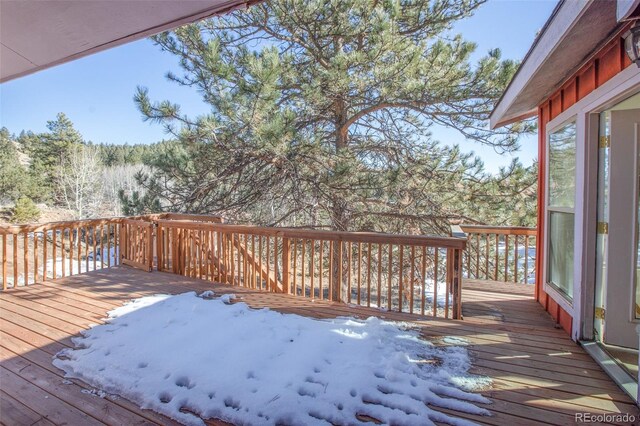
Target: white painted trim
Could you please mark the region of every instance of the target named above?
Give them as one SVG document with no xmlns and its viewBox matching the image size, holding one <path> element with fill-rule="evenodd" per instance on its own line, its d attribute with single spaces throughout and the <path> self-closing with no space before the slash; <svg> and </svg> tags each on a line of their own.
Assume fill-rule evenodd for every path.
<svg viewBox="0 0 640 426">
<path fill-rule="evenodd" d="M 597 142 L 599 138 L 600 116 L 596 113 L 586 114 L 585 133 L 588 139 L 586 143 L 585 173 L 584 202 L 585 208 L 584 212 L 583 231 L 583 236 L 589 236 L 597 226 L 598 188 L 599 146 Z M 572 336 L 578 334 L 578 338 L 590 340 L 594 339 L 594 322 L 595 294 L 596 264 L 597 254 L 596 237 L 591 238 L 584 238 L 581 253 L 581 279 L 584 284 L 580 285 L 581 291 L 581 303 L 582 315 L 578 315 L 575 319 L 576 325 L 572 331 Z"/>
<path fill-rule="evenodd" d="M 590 6 L 594 0 L 586 1 L 564 1 L 559 7 L 556 14 L 552 16 L 541 34 L 529 52 L 498 103 L 490 115 L 490 127 L 493 129 L 499 126 L 504 120 L 504 115 L 544 62 L 570 32 L 575 23 Z"/>
<path fill-rule="evenodd" d="M 611 357 L 598 343 L 589 341 L 580 341 L 581 345 L 585 350 L 602 368 L 614 381 L 621 389 L 635 401 L 638 402 L 638 387 L 637 378 L 635 379 L 616 363 Z"/>
<path fill-rule="evenodd" d="M 585 250 L 586 246 L 586 235 L 590 234 L 586 226 L 588 219 L 587 183 L 589 171 L 587 167 L 588 149 L 593 142 L 593 135 L 589 134 L 588 119 L 587 114 L 577 114 L 576 119 L 576 170 L 574 224 L 574 245 L 573 300 L 574 314 L 583 312 L 583 298 L 585 294 L 583 290 L 586 282 L 583 260 L 587 254 Z M 575 315 L 572 324 L 571 337 L 577 341 L 582 335 L 582 319 L 580 315 Z"/>
<path fill-rule="evenodd" d="M 543 289 L 547 295 L 551 297 L 557 304 L 573 318 L 575 310 L 572 302 L 568 300 L 564 294 L 559 291 L 553 286 L 547 283 L 546 284 L 546 278 L 543 282 Z M 546 255 L 544 260 L 545 266 L 544 268 L 546 273 Z"/>
</svg>

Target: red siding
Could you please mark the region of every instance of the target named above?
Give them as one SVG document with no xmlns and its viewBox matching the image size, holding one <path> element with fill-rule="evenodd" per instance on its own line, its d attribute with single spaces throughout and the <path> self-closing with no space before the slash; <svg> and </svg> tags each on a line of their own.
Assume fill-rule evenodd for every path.
<svg viewBox="0 0 640 426">
<path fill-rule="evenodd" d="M 594 55 L 592 59 L 562 85 L 560 89 L 541 104 L 538 109 L 538 121 L 539 143 L 538 156 L 539 160 L 538 195 L 538 225 L 536 271 L 536 289 L 535 296 L 538 301 L 567 333 L 571 334 L 573 318 L 544 292 L 543 285 L 544 277 L 541 276 L 545 249 L 544 245 L 545 223 L 544 209 L 545 201 L 546 151 L 546 127 L 547 123 L 631 64 L 629 59 L 624 51 L 623 41 L 620 36 L 616 36 Z"/>
</svg>

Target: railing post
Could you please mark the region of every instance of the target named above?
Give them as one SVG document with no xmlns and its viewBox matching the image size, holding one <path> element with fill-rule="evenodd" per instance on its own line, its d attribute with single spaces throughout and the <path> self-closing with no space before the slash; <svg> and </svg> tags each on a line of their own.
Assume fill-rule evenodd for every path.
<svg viewBox="0 0 640 426">
<path fill-rule="evenodd" d="M 463 231 L 462 227 L 459 225 L 451 225 L 450 230 L 450 236 L 463 239 L 468 243 L 465 247 L 465 251 L 467 256 L 467 260 L 471 259 L 470 258 L 470 254 L 468 250 L 469 244 L 468 245 L 469 239 L 469 234 Z M 469 279 L 471 276 L 470 269 L 470 264 L 468 261 L 467 266 L 467 275 Z M 462 262 L 463 253 L 461 251 L 460 255 L 461 259 L 460 261 Z"/>
<path fill-rule="evenodd" d="M 290 246 L 290 242 L 289 238 L 283 237 L 282 240 L 282 263 L 283 267 L 282 274 L 282 283 L 283 289 L 282 289 L 285 294 L 289 294 L 290 286 L 290 275 L 291 263 Z"/>
<path fill-rule="evenodd" d="M 153 224 L 155 228 L 155 233 L 156 255 L 156 261 L 157 265 L 156 267 L 157 271 L 162 271 L 164 264 L 163 256 L 164 250 L 164 240 L 162 237 L 162 231 L 161 224 L 154 221 Z"/>
</svg>

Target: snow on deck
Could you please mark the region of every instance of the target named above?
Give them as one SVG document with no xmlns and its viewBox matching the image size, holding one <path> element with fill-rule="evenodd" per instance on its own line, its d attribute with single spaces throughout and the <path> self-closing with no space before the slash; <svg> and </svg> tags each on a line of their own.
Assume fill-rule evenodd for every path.
<svg viewBox="0 0 640 426">
<path fill-rule="evenodd" d="M 359 424 L 358 416 L 369 416 L 388 424 L 429 424 L 434 421 L 463 425 L 471 422 L 444 414 L 429 407 L 436 406 L 472 414 L 489 415 L 479 404 L 490 401 L 471 390 L 487 384 L 488 379 L 468 374 L 470 363 L 466 349 L 460 346 L 436 347 L 418 337 L 418 333 L 401 323 L 384 321 L 373 317 L 363 320 L 348 318 L 320 320 L 263 309 L 251 309 L 244 303 L 230 303 L 230 297 L 218 298 L 189 292 L 174 296 L 159 295 L 140 298 L 110 312 L 108 323 L 91 328 L 73 341 L 77 348 L 62 350 L 53 363 L 65 371 L 68 377 L 81 379 L 104 392 L 117 394 L 186 424 L 204 424 L 200 418 L 217 418 L 237 424 Z"/>
</svg>

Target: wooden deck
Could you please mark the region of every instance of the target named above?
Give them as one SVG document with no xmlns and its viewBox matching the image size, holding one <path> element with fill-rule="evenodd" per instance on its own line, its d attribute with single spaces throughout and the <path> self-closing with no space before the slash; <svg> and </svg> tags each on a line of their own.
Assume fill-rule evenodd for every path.
<svg viewBox="0 0 640 426">
<path fill-rule="evenodd" d="M 349 315 L 364 317 L 374 315 L 394 320 L 413 321 L 425 337 L 439 344 L 447 344 L 445 337 L 465 338 L 473 358 L 472 372 L 490 377 L 494 384 L 481 392 L 494 402 L 486 407 L 494 414 L 489 418 L 453 412 L 449 413 L 484 424 L 504 425 L 573 424 L 575 413 L 632 413 L 638 418 L 639 412 L 635 405 L 582 349 L 570 340 L 532 298 L 530 286 L 470 280 L 465 283 L 463 294 L 464 321 L 423 319 L 405 314 L 390 313 L 363 307 L 355 307 L 239 288 L 213 285 L 218 292 L 233 292 L 254 308 L 267 306 L 279 311 L 321 318 Z M 199 291 L 212 288 L 211 283 L 164 273 L 147 273 L 124 267 L 117 267 L 0 293 L 0 423 L 8 425 L 176 424 L 171 420 L 148 410 L 143 410 L 122 398 L 108 396 L 102 399 L 81 381 L 64 381 L 62 372 L 51 364 L 52 356 L 60 350 L 71 345 L 71 337 L 92 324 L 100 323 L 106 312 L 132 298 L 157 293 L 178 293 L 192 290 Z"/>
</svg>

